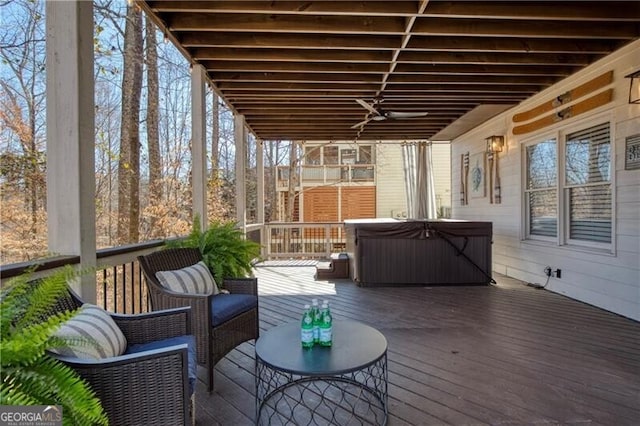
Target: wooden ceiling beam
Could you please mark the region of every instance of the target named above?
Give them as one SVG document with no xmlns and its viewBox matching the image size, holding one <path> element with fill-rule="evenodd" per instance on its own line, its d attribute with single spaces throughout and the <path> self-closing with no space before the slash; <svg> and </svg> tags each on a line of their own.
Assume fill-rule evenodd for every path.
<svg viewBox="0 0 640 426">
<path fill-rule="evenodd" d="M 396 74 L 389 78 L 388 83 L 403 84 L 441 84 L 464 83 L 477 83 L 480 74 L 448 75 L 440 74 Z M 534 76 L 525 76 L 483 75 L 481 83 L 488 85 L 502 84 L 511 85 L 537 85 L 550 86 L 560 79 L 557 77 L 538 75 Z"/>
<path fill-rule="evenodd" d="M 316 109 L 309 107 L 310 108 L 290 109 L 275 109 L 269 108 L 251 109 L 239 108 L 239 112 L 251 115 L 253 119 L 259 120 L 290 119 L 299 119 L 322 117 L 327 120 L 338 119 L 345 117 L 358 116 L 362 116 L 362 109 L 347 110 L 338 108 L 332 111 L 331 109 Z M 474 108 L 471 106 L 466 108 L 433 109 L 426 107 L 420 108 L 420 110 L 427 110 L 431 116 L 456 115 Z M 419 108 L 402 109 L 389 108 L 389 110 L 398 111 L 414 111 Z M 331 112 L 341 114 L 336 116 Z"/>
<path fill-rule="evenodd" d="M 576 2 L 555 2 L 551 5 L 548 1 L 533 1 L 519 2 L 516 7 L 508 2 L 502 1 L 438 1 L 430 3 L 424 15 L 429 17 L 482 18 L 505 18 L 517 20 L 543 20 L 596 21 L 640 21 L 640 3 L 631 1 L 597 1 L 581 2 L 580 7 L 576 7 Z"/>
<path fill-rule="evenodd" d="M 331 111 L 335 109 L 358 109 L 362 108 L 352 99 L 314 99 L 310 100 L 298 99 L 276 99 L 266 102 L 261 99 L 247 99 L 235 103 L 236 107 L 243 110 L 250 109 L 257 111 L 262 109 L 269 110 L 286 110 L 303 111 L 308 108 Z M 382 105 L 383 108 L 395 110 L 412 110 L 418 107 L 426 107 L 445 110 L 452 109 L 463 109 L 475 107 L 479 103 L 461 99 L 447 100 L 415 99 L 409 99 L 399 102 L 392 99 L 385 99 Z"/>
<path fill-rule="evenodd" d="M 397 61 L 403 63 L 425 63 L 448 64 L 468 64 L 485 65 L 489 64 L 498 65 L 549 65 L 572 66 L 584 67 L 600 56 L 599 55 L 583 54 L 551 54 L 539 53 L 523 54 L 519 53 L 459 52 L 448 52 L 403 51 Z"/>
<path fill-rule="evenodd" d="M 386 35 L 369 35 L 347 34 L 340 35 L 330 34 L 307 34 L 273 33 L 227 32 L 197 31 L 199 32 L 175 32 L 176 36 L 184 47 L 188 48 L 199 47 L 216 47 L 273 48 L 318 49 L 351 49 L 380 51 L 381 50 L 393 50 L 400 42 L 400 36 Z"/>
<path fill-rule="evenodd" d="M 354 115 L 348 115 L 339 116 L 331 115 L 315 115 L 311 114 L 303 115 L 293 115 L 266 116 L 251 116 L 251 123 L 264 126 L 275 125 L 279 126 L 288 124 L 295 125 L 302 125 L 310 122 L 325 121 L 332 121 L 336 123 L 346 123 L 354 121 Z M 409 122 L 413 125 L 426 123 L 429 124 L 447 121 L 458 116 L 457 114 L 431 113 L 424 117 L 405 119 L 401 119 L 391 120 L 395 123 L 404 122 Z M 385 123 L 390 122 L 387 119 Z"/>
<path fill-rule="evenodd" d="M 257 94 L 264 94 L 265 92 L 282 91 L 292 92 L 311 91 L 318 91 L 325 92 L 329 91 L 336 92 L 374 91 L 378 90 L 375 84 L 371 84 L 343 82 L 342 83 L 334 82 L 330 83 L 326 82 L 313 83 L 287 82 L 231 81 L 223 81 L 218 83 L 218 87 L 221 91 L 226 92 L 242 91 L 250 95 L 252 90 Z"/>
<path fill-rule="evenodd" d="M 496 76 L 500 75 L 523 76 L 550 76 L 565 77 L 580 69 L 576 66 L 569 66 L 549 64 L 550 65 L 535 65 L 513 64 L 505 65 L 483 64 L 442 64 L 420 63 L 400 63 L 396 68 L 395 75 L 416 74 L 455 75 L 467 75 Z"/>
<path fill-rule="evenodd" d="M 188 50 L 194 58 L 198 60 L 236 60 L 251 61 L 259 64 L 261 61 L 273 61 L 312 62 L 337 62 L 358 63 L 362 62 L 367 63 L 387 63 L 391 58 L 391 50 L 342 50 L 334 48 L 330 49 L 314 49 L 298 48 L 298 45 L 293 48 L 238 48 L 216 47 L 193 47 Z"/>
<path fill-rule="evenodd" d="M 350 129 L 354 125 L 361 122 L 362 118 L 355 118 L 349 121 L 338 122 L 331 124 L 325 121 L 315 120 L 284 125 L 275 123 L 264 123 L 248 122 L 252 129 L 258 132 L 262 132 L 271 131 L 275 132 L 280 131 L 292 131 L 301 132 L 310 130 L 329 131 L 337 131 L 335 130 L 328 130 L 328 128 L 337 129 Z M 437 121 L 418 123 L 386 123 L 384 131 L 396 131 L 400 130 L 409 131 L 438 130 L 446 127 L 459 117 L 453 117 Z M 379 124 L 373 125 L 370 123 L 364 127 L 377 127 Z"/>
<path fill-rule="evenodd" d="M 210 74 L 211 78 L 217 82 L 231 82 L 235 81 L 248 82 L 272 82 L 307 83 L 311 82 L 320 84 L 324 83 L 328 83 L 332 84 L 336 83 L 359 84 L 378 83 L 382 81 L 382 76 L 378 74 L 348 73 L 314 73 L 276 72 L 215 72 Z"/>
<path fill-rule="evenodd" d="M 595 39 L 545 38 L 505 37 L 440 36 L 428 36 L 416 34 L 411 39 L 407 46 L 409 50 L 446 51 L 493 52 L 518 53 L 585 53 L 606 54 L 619 45 L 621 41 L 613 39 L 605 39 L 601 40 Z"/>
<path fill-rule="evenodd" d="M 249 60 L 243 61 L 237 60 L 231 61 L 217 60 L 213 61 L 207 60 L 200 61 L 208 71 L 215 72 L 227 71 L 244 72 L 250 72 L 255 71 L 271 73 L 274 72 L 296 72 L 319 73 L 365 73 L 380 74 L 386 71 L 387 66 L 383 63 L 363 63 L 341 62 L 298 62 L 266 61 L 258 62 Z"/>
<path fill-rule="evenodd" d="M 238 82 L 224 81 L 217 84 L 218 88 L 226 95 L 234 93 L 241 93 L 247 96 L 277 94 L 278 92 L 290 94 L 311 93 L 365 93 L 362 91 L 377 92 L 374 84 L 349 84 L 345 82 L 341 87 L 334 84 L 318 83 L 257 82 L 240 81 Z M 424 82 L 390 82 L 384 90 L 387 95 L 397 92 L 407 92 L 412 91 L 416 93 L 429 92 L 466 92 L 521 93 L 534 93 L 540 90 L 544 85 L 539 84 L 515 83 L 476 83 L 472 81 L 462 82 Z"/>
<path fill-rule="evenodd" d="M 434 100 L 447 101 L 464 99 L 471 100 L 481 103 L 510 103 L 519 102 L 529 96 L 525 93 L 514 93 L 502 94 L 495 92 L 478 92 L 472 93 L 463 91 L 455 92 L 439 92 L 425 92 L 421 93 L 401 92 L 385 93 L 384 98 L 391 100 L 398 100 L 403 102 L 414 100 Z M 279 99 L 284 100 L 298 99 L 306 102 L 316 100 L 335 100 L 352 101 L 356 98 L 371 99 L 377 94 L 370 92 L 367 93 L 363 92 L 341 93 L 329 92 L 289 92 L 287 93 L 279 92 L 267 94 L 251 94 L 243 92 L 229 92 L 224 94 L 228 100 L 234 103 L 241 103 L 248 100 L 256 102 L 262 102 L 269 103 Z"/>
<path fill-rule="evenodd" d="M 553 38 L 618 39 L 630 40 L 640 36 L 640 31 L 637 22 L 613 22 L 603 21 L 599 23 L 575 21 L 524 20 L 479 19 L 437 18 L 421 17 L 416 20 L 413 30 L 414 34 L 449 36 L 511 37 Z M 594 25 L 598 26 L 598 31 L 593 30 Z M 512 10 L 517 10 L 517 7 L 510 6 Z"/>
<path fill-rule="evenodd" d="M 228 31 L 235 32 L 242 31 L 260 33 L 290 33 L 351 34 L 404 34 L 404 18 L 395 16 L 378 17 L 374 16 L 317 16 L 278 14 L 250 14 L 185 12 L 185 13 L 168 14 L 164 17 L 168 27 L 173 31 L 210 31 L 223 32 Z"/>
<path fill-rule="evenodd" d="M 335 1 L 187 1 L 171 1 L 163 0 L 147 2 L 154 11 L 161 12 L 240 13 L 294 14 L 299 15 L 337 15 L 360 16 L 404 16 L 416 13 L 416 1 L 402 1 L 398 0 L 390 1 L 345 1 L 341 0 Z"/>
</svg>

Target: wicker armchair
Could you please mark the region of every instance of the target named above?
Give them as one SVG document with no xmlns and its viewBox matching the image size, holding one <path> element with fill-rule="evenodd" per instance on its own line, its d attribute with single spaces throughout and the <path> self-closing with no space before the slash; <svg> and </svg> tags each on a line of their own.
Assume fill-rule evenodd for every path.
<svg viewBox="0 0 640 426">
<path fill-rule="evenodd" d="M 214 325 L 214 300 L 221 295 L 200 295 L 177 293 L 169 290 L 162 286 L 156 276 L 156 272 L 181 269 L 195 264 L 202 260 L 201 252 L 196 248 L 171 248 L 138 257 L 139 264 L 144 274 L 149 292 L 153 309 L 165 309 L 186 306 L 190 306 L 192 310 L 192 329 L 197 341 L 197 353 L 198 363 L 204 366 L 207 370 L 209 393 L 214 389 L 214 365 L 229 352 L 243 342 L 259 338 L 259 329 L 257 291 L 257 278 L 225 278 L 221 286 L 232 294 L 246 294 L 255 296 L 255 306 L 221 323 Z"/>
<path fill-rule="evenodd" d="M 67 357 L 51 354 L 52 356 L 66 364 L 79 373 L 89 384 L 99 398 L 112 426 L 119 425 L 125 426 L 138 425 L 188 425 L 193 423 L 193 391 L 190 387 L 188 368 L 188 344 L 177 344 L 139 352 L 98 360 Z M 190 337 L 190 308 L 181 308 L 144 314 L 130 315 L 110 314 L 125 336 L 128 346 L 155 342 L 171 338 Z M 69 297 L 61 298 L 52 309 L 50 314 L 78 309 L 84 303 L 70 290 Z"/>
</svg>

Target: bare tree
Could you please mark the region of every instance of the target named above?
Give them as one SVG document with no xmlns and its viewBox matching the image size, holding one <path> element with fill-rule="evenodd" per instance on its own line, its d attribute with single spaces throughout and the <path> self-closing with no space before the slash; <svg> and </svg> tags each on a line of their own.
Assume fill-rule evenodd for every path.
<svg viewBox="0 0 640 426">
<path fill-rule="evenodd" d="M 118 239 L 120 243 L 137 242 L 139 238 L 139 213 L 140 205 L 139 198 L 140 146 L 139 125 L 140 103 L 142 84 L 142 32 L 142 14 L 134 7 L 128 6 L 125 27 L 122 98 L 121 142 L 118 172 Z"/>
<path fill-rule="evenodd" d="M 17 2 L 12 9 L 13 14 L 5 22 L 0 41 L 0 58 L 6 70 L 0 83 L 0 122 L 5 129 L 9 146 L 3 147 L 2 164 L 3 174 L 8 171 L 21 178 L 13 183 L 22 184 L 23 188 L 14 188 L 23 196 L 30 215 L 30 226 L 34 227 L 39 218 L 38 210 L 44 208 L 45 198 L 45 166 L 43 126 L 44 122 L 44 77 L 41 73 L 44 69 L 43 10 L 41 5 L 30 2 Z"/>
<path fill-rule="evenodd" d="M 160 150 L 158 122 L 159 110 L 159 98 L 158 63 L 155 25 L 147 18 L 146 21 L 146 54 L 147 76 L 147 118 L 146 123 L 147 137 L 147 141 L 149 156 L 149 203 L 156 206 L 162 199 L 162 163 Z"/>
<path fill-rule="evenodd" d="M 300 163 L 298 142 L 294 141 L 291 141 L 289 155 L 288 185 L 287 200 L 285 219 L 286 222 L 292 222 L 294 218 L 294 213 L 296 194 L 296 189 L 299 179 L 298 172 Z"/>
</svg>

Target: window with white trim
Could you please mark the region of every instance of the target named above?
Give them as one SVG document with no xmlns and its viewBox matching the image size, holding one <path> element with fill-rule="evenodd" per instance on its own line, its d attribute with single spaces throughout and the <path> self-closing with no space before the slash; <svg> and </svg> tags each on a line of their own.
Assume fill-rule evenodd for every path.
<svg viewBox="0 0 640 426">
<path fill-rule="evenodd" d="M 612 240 L 612 197 L 611 174 L 612 161 L 610 133 L 610 126 L 608 122 L 585 129 L 567 133 L 562 139 L 559 147 L 555 137 L 525 145 L 525 182 L 524 189 L 526 238 L 555 241 L 559 244 L 572 244 L 592 246 L 609 246 Z"/>
<path fill-rule="evenodd" d="M 611 149 L 609 124 L 605 123 L 585 130 L 568 134 L 565 143 L 565 182 L 564 189 L 567 208 L 567 240 L 589 241 L 599 243 L 611 243 L 612 223 L 611 170 Z"/>
<path fill-rule="evenodd" d="M 527 221 L 527 237 L 557 237 L 558 224 L 557 169 L 557 151 L 555 139 L 550 139 L 526 146 L 526 180 L 525 193 Z"/>
</svg>

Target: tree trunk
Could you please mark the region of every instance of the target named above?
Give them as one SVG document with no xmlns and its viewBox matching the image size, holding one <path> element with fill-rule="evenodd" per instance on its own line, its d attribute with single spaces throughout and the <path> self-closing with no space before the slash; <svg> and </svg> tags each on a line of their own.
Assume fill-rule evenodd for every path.
<svg viewBox="0 0 640 426">
<path fill-rule="evenodd" d="M 298 159 L 297 150 L 298 146 L 296 141 L 292 141 L 290 147 L 289 161 L 288 180 L 287 207 L 285 221 L 288 222 L 292 222 L 294 218 L 295 194 L 298 178 L 297 180 Z"/>
<path fill-rule="evenodd" d="M 147 134 L 147 140 L 149 156 L 149 203 L 153 206 L 159 205 L 162 201 L 162 169 L 159 136 L 159 111 L 158 100 L 159 96 L 158 63 L 156 33 L 155 25 L 147 18 L 146 21 L 146 53 L 147 75 L 147 118 L 146 122 Z"/>
<path fill-rule="evenodd" d="M 137 242 L 139 237 L 139 156 L 140 150 L 139 127 L 140 102 L 142 82 L 142 24 L 141 13 L 137 11 L 135 7 L 128 6 L 125 28 L 122 97 L 121 141 L 118 174 L 118 210 L 119 214 L 118 227 L 118 239 L 120 244 Z"/>
</svg>

